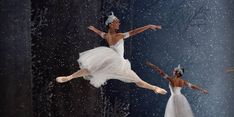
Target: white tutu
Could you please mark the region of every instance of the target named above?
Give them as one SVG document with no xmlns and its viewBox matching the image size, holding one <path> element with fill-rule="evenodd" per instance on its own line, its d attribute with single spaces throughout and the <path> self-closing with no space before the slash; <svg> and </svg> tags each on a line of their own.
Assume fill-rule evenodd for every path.
<svg viewBox="0 0 234 117">
<path fill-rule="evenodd" d="M 95 87 L 99 87 L 102 85 L 104 85 L 107 80 L 112 79 L 116 79 L 121 80 L 121 81 L 130 83 L 131 82 L 138 82 L 141 80 L 134 71 L 131 70 L 131 65 L 129 61 L 123 58 L 123 40 L 120 40 L 118 43 L 110 47 L 99 47 L 80 53 L 80 59 L 79 57 L 78 62 L 79 64 L 81 69 L 86 69 L 90 72 L 89 76 L 84 77 L 84 79 L 89 80 L 90 80 L 90 84 L 91 84 Z"/>
<path fill-rule="evenodd" d="M 191 109 L 190 105 L 187 100 L 183 94 L 181 94 L 180 89 L 181 91 L 181 87 L 173 87 L 169 86 L 171 91 L 171 95 L 167 103 L 166 109 L 165 112 L 165 116 L 163 117 L 193 117 L 193 113 Z"/>
</svg>

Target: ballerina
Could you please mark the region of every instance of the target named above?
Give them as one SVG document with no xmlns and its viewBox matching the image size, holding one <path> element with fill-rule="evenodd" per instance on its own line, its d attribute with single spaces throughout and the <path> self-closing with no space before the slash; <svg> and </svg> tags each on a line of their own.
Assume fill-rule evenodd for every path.
<svg viewBox="0 0 234 117">
<path fill-rule="evenodd" d="M 186 86 L 192 89 L 198 90 L 206 94 L 208 93 L 208 91 L 201 88 L 186 81 L 182 79 L 182 76 L 184 72 L 184 69 L 180 67 L 180 65 L 173 70 L 173 76 L 169 76 L 157 66 L 149 62 L 146 62 L 147 65 L 155 71 L 159 73 L 162 77 L 166 79 L 170 82 L 169 86 L 171 93 L 171 95 L 167 103 L 167 104 L 164 117 L 193 117 L 193 113 L 189 104 L 187 100 L 184 95 L 180 92 L 182 87 Z"/>
<path fill-rule="evenodd" d="M 109 46 L 110 47 L 99 47 L 83 52 L 79 54 L 80 56 L 78 60 L 79 66 L 80 66 L 80 70 L 68 76 L 61 76 L 56 78 L 56 82 L 63 83 L 69 81 L 73 79 L 82 77 L 87 80 L 90 80 L 90 84 L 97 88 L 101 86 L 102 85 L 106 84 L 106 81 L 111 79 L 115 79 L 128 83 L 134 83 L 138 86 L 142 88 L 148 89 L 160 94 L 167 94 L 166 90 L 163 89 L 157 86 L 152 85 L 144 81 L 132 70 L 131 69 L 131 65 L 129 61 L 125 59 L 124 58 L 124 39 L 142 32 L 148 29 L 156 30 L 157 29 L 161 29 L 161 26 L 152 25 L 148 25 L 138 28 L 135 29 L 125 33 L 119 33 L 117 32 L 119 28 L 120 22 L 120 20 L 112 13 L 112 14 L 108 16 L 107 20 L 105 22 L 106 27 L 107 25 L 108 31 L 109 32 L 103 32 L 92 26 L 89 26 L 88 29 L 94 32 L 100 36 L 108 42 Z"/>
</svg>

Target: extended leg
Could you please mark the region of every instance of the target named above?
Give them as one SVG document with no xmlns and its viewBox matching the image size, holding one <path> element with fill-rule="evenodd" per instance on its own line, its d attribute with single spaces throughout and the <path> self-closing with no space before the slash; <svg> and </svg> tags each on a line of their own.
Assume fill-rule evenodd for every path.
<svg viewBox="0 0 234 117">
<path fill-rule="evenodd" d="M 159 87 L 155 86 L 152 85 L 142 80 L 143 81 L 136 82 L 136 85 L 142 88 L 143 88 L 147 89 L 152 90 L 156 93 L 165 94 L 167 93 L 167 91 Z"/>
<path fill-rule="evenodd" d="M 72 80 L 72 79 L 81 77 L 89 75 L 89 71 L 86 69 L 80 69 L 80 70 L 76 72 L 71 75 L 67 76 L 61 76 L 56 78 L 56 81 L 60 83 L 62 83 Z"/>
</svg>

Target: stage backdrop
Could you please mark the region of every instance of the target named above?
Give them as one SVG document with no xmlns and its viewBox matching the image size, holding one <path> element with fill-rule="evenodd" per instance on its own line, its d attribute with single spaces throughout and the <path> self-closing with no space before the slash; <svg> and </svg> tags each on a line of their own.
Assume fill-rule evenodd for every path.
<svg viewBox="0 0 234 117">
<path fill-rule="evenodd" d="M 156 0 L 138 1 L 140 0 L 103 0 L 99 1 L 85 0 L 70 0 L 38 2 L 35 0 L 32 1 L 32 48 L 33 60 L 33 93 L 34 115 L 39 116 L 51 115 L 52 116 L 95 116 L 127 116 L 134 117 L 141 116 L 154 117 L 152 116 L 161 117 L 164 115 L 165 107 L 170 94 L 162 96 L 147 90 L 138 88 L 133 84 L 128 84 L 113 80 L 107 82 L 106 86 L 96 89 L 82 79 L 76 79 L 64 84 L 58 84 L 53 80 L 60 75 L 67 75 L 78 70 L 77 60 L 80 52 L 102 45 L 103 41 L 98 36 L 87 30 L 88 25 L 92 25 L 102 30 L 106 30 L 101 17 L 108 15 L 112 10 L 121 21 L 121 32 L 125 32 L 131 29 L 149 24 L 162 25 L 162 30 L 152 31 L 148 31 L 128 39 L 125 42 L 125 58 L 130 60 L 132 64 L 132 69 L 144 80 L 148 82 L 166 88 L 169 92 L 168 82 L 161 78 L 158 74 L 151 71 L 145 64 L 146 59 L 156 64 L 171 75 L 173 68 L 180 64 L 185 68 L 184 79 L 190 82 L 198 85 L 208 90 L 209 94 L 205 95 L 197 91 L 186 89 L 182 91 L 188 99 L 192 107 L 195 116 L 202 117 L 224 117 L 232 115 L 233 106 L 232 93 L 233 95 L 232 83 L 234 82 L 233 75 L 225 72 L 225 68 L 233 66 L 234 62 L 232 58 L 234 53 L 233 48 L 233 8 L 231 7 L 234 3 L 230 1 L 179 0 L 170 0 L 166 1 Z"/>
<path fill-rule="evenodd" d="M 9 117 L 81 117 L 164 117 L 165 108 L 170 94 L 162 95 L 155 94 L 151 91 L 139 88 L 132 84 L 125 83 L 115 80 L 108 81 L 106 85 L 97 89 L 90 85 L 89 82 L 81 78 L 73 80 L 63 84 L 59 84 L 54 81 L 56 77 L 62 75 L 68 75 L 78 70 L 79 68 L 77 61 L 79 57 L 79 53 L 99 46 L 107 46 L 107 44 L 99 37 L 87 29 L 90 24 L 102 30 L 106 30 L 102 16 L 108 15 L 112 10 L 121 21 L 120 31 L 125 32 L 132 29 L 149 24 L 161 25 L 163 29 L 155 31 L 147 31 L 143 33 L 125 40 L 125 58 L 129 60 L 132 64 L 132 69 L 144 80 L 150 83 L 164 88 L 169 92 L 168 82 L 152 71 L 145 65 L 145 61 L 150 61 L 156 64 L 169 74 L 172 74 L 172 69 L 179 64 L 185 68 L 184 79 L 190 82 L 198 85 L 208 90 L 209 94 L 205 95 L 199 92 L 186 88 L 181 91 L 187 98 L 196 117 L 232 117 L 234 108 L 233 93 L 234 73 L 226 73 L 225 69 L 229 67 L 234 67 L 234 35 L 233 31 L 234 23 L 234 2 L 229 0 L 160 0 L 149 0 L 145 1 L 135 0 L 56 0 L 51 0 L 11 1 L 3 0 L 0 5 L 1 15 L 0 21 L 1 29 L 0 47 L 1 61 L 0 65 L 1 75 L 1 101 L 0 116 Z"/>
<path fill-rule="evenodd" d="M 0 117 L 32 117 L 33 112 L 32 111 L 32 92 L 31 59 L 31 40 L 30 17 L 31 9 L 30 4 L 31 4 L 30 0 L 24 0 L 20 1 L 14 0 L 1 0 L 0 3 L 0 62 L 0 93 L 1 91 L 0 100 Z"/>
</svg>

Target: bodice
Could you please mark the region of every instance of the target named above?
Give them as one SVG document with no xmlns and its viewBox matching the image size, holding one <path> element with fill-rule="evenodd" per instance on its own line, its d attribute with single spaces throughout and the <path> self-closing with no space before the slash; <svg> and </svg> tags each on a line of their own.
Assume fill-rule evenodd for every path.
<svg viewBox="0 0 234 117">
<path fill-rule="evenodd" d="M 120 56 L 124 57 L 124 40 L 122 39 L 118 41 L 115 45 L 111 45 L 110 48 L 111 48 L 119 54 L 120 54 Z"/>
<path fill-rule="evenodd" d="M 182 87 L 172 87 L 169 83 L 169 89 L 170 87 L 171 94 L 181 94 L 181 91 Z"/>
</svg>

